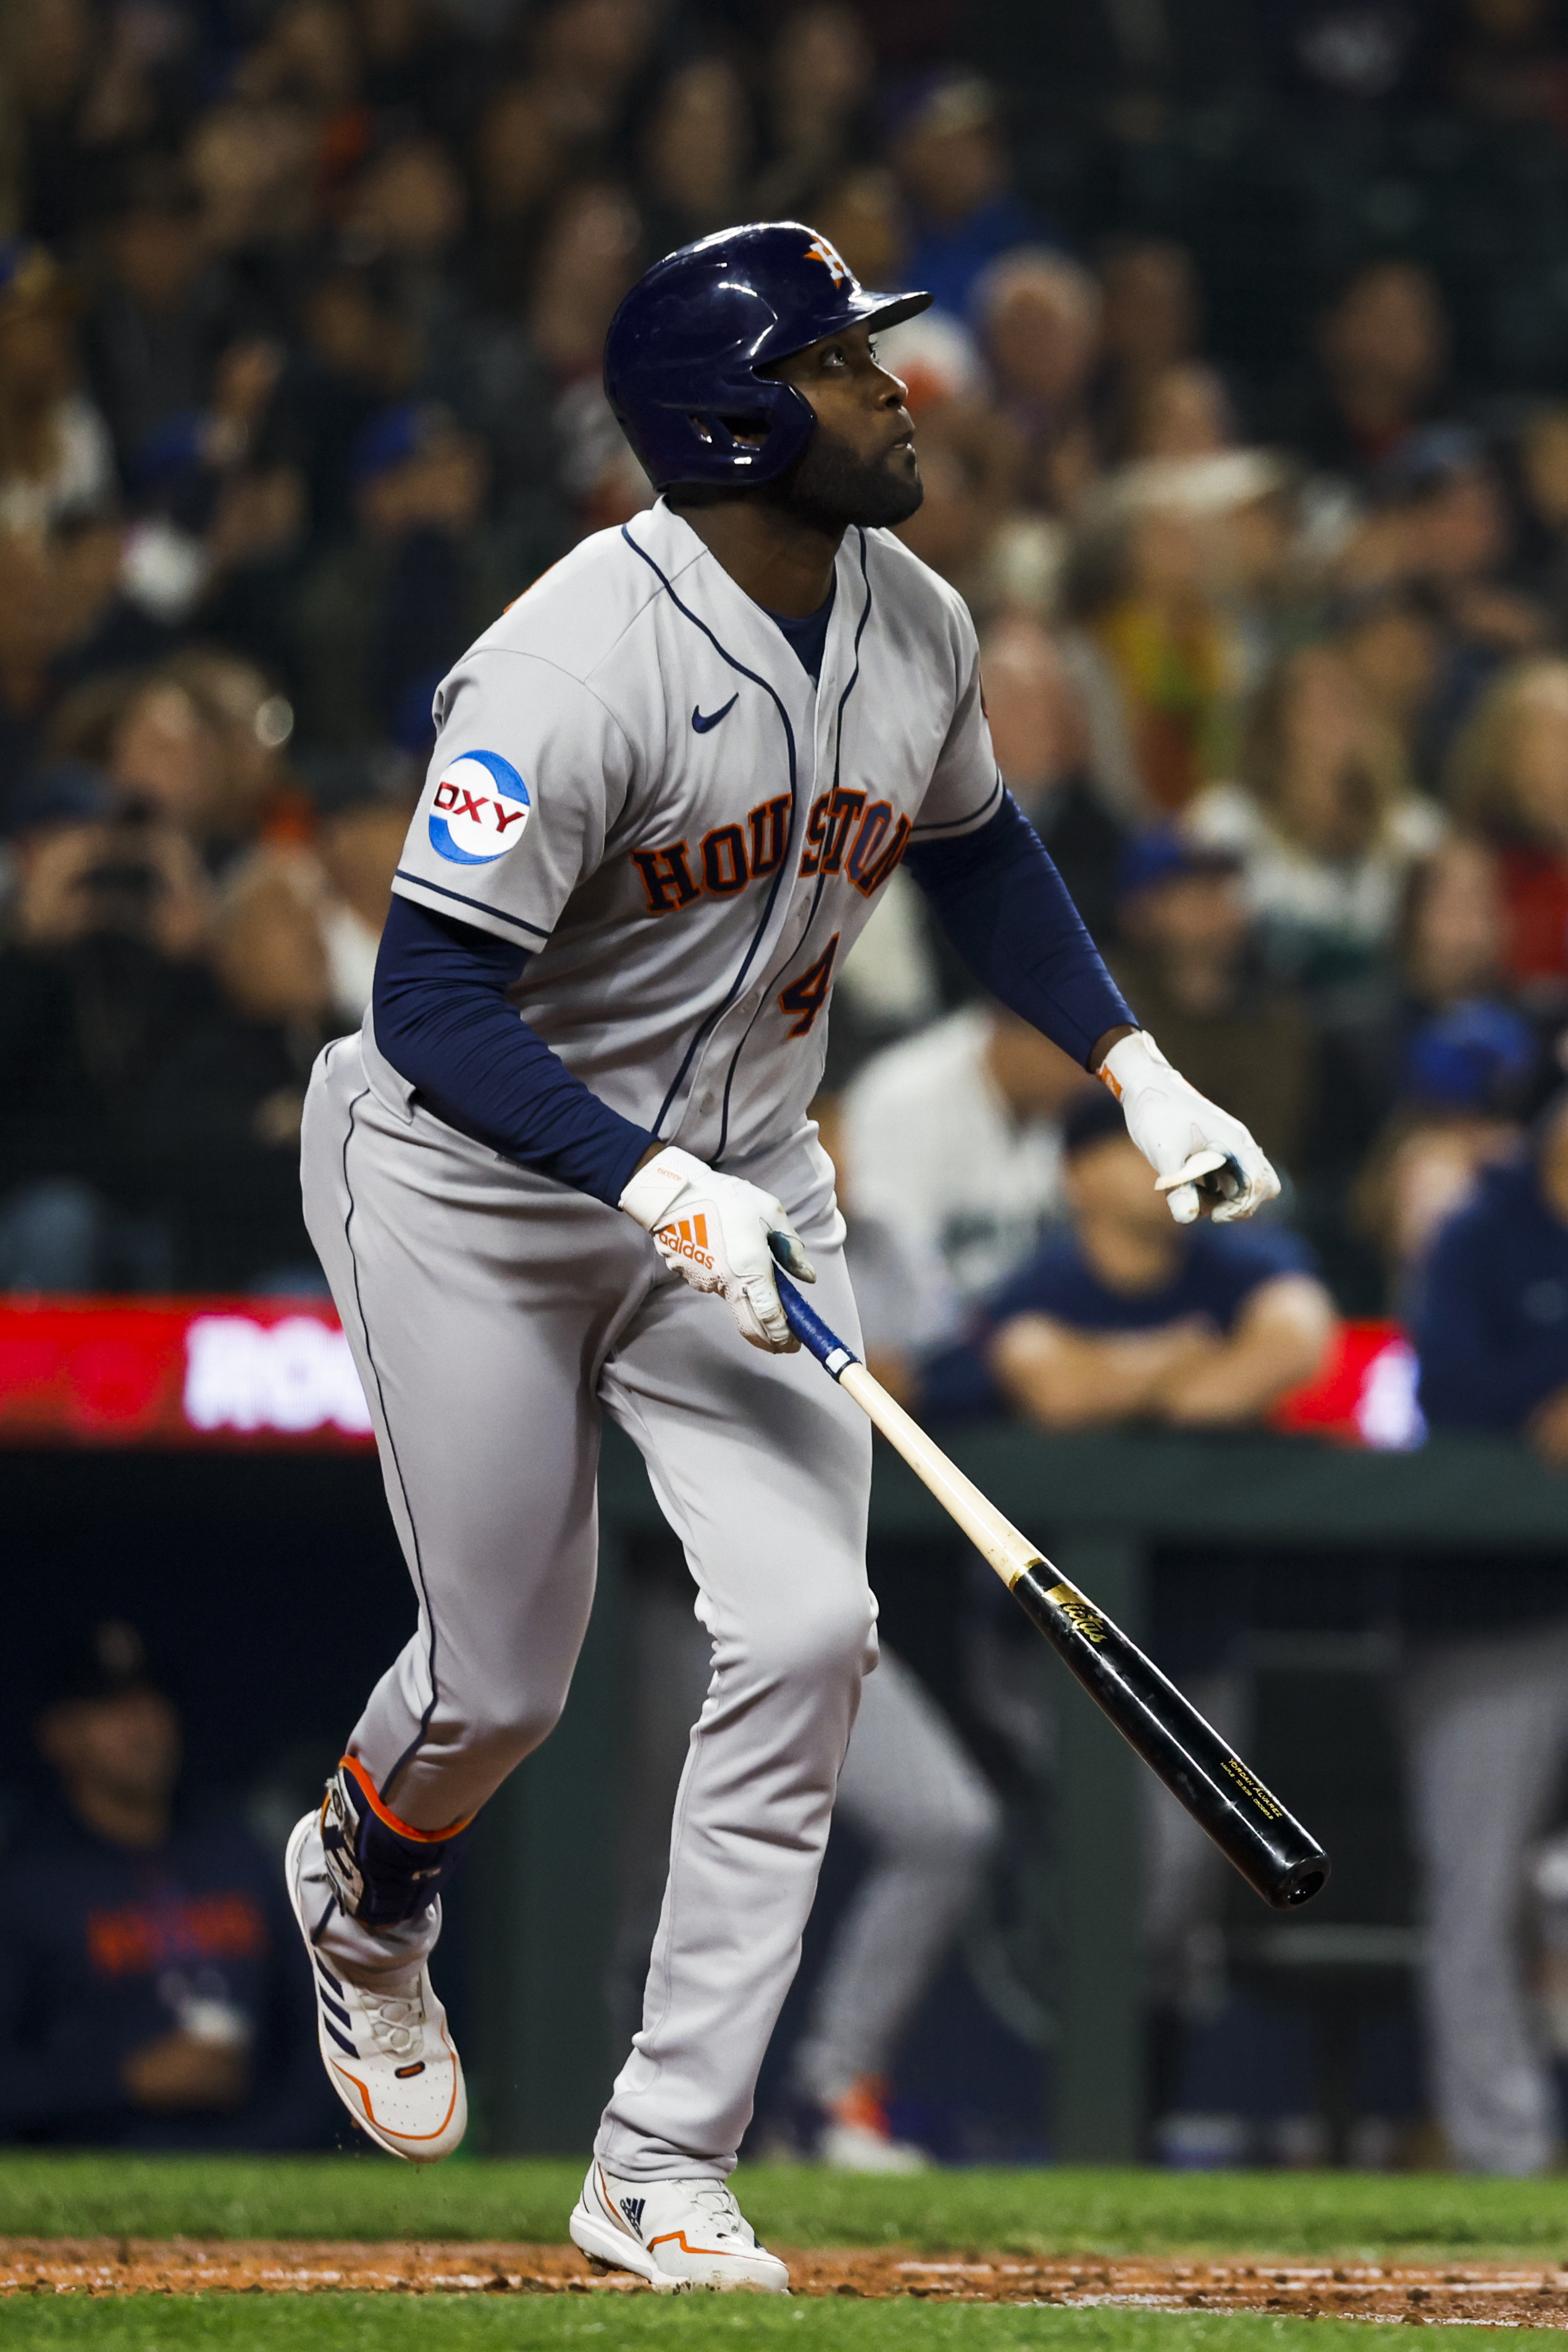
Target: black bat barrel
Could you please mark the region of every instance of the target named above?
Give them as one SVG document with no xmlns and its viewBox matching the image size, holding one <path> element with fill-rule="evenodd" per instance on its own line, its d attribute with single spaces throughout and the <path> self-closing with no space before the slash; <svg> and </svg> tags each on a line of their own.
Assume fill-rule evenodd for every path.
<svg viewBox="0 0 1568 2352">
<path fill-rule="evenodd" d="M 1107 1717 L 1263 1899 L 1276 1909 L 1292 1909 L 1311 1900 L 1326 1883 L 1332 1868 L 1328 1855 L 1180 1693 L 1124 1633 L 1043 1560 L 1026 1570 L 1011 1587 L 1014 1597 Z"/>
</svg>

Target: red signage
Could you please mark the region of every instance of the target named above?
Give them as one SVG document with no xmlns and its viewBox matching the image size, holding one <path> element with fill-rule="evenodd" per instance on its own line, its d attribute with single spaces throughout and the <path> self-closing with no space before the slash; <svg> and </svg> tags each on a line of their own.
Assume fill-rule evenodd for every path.
<svg viewBox="0 0 1568 2352">
<path fill-rule="evenodd" d="M 0 1301 L 0 1445 L 47 1444 L 233 1448 L 279 1445 L 359 1450 L 372 1442 L 371 1419 L 347 1341 L 330 1306 L 314 1301 L 49 1298 Z"/>
<path fill-rule="evenodd" d="M 40 1444 L 359 1450 L 371 1444 L 371 1422 L 351 1354 L 333 1308 L 317 1300 L 0 1299 L 0 1447 Z M 1316 1381 L 1285 1400 L 1271 1417 L 1277 1428 L 1381 1448 L 1417 1445 L 1425 1433 L 1416 1402 L 1415 1356 L 1397 1325 L 1385 1320 L 1343 1324 L 1328 1367 Z"/>
</svg>

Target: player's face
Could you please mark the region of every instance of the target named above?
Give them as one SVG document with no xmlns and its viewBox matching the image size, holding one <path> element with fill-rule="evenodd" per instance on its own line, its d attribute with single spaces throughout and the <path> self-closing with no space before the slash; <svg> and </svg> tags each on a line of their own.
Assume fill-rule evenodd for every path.
<svg viewBox="0 0 1568 2352">
<path fill-rule="evenodd" d="M 790 507 L 840 531 L 848 525 L 890 526 L 905 520 L 920 505 L 923 494 L 904 383 L 877 363 L 873 341 L 867 328 L 856 327 L 821 341 L 779 364 L 775 373 L 809 401 L 819 425 L 804 454 L 779 488 Z"/>
</svg>

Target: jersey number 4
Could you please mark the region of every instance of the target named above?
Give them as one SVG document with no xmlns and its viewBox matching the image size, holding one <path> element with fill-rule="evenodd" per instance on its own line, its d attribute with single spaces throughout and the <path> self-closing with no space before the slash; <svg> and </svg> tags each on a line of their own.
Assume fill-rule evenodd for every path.
<svg viewBox="0 0 1568 2352">
<path fill-rule="evenodd" d="M 841 936 L 834 933 L 822 954 L 780 992 L 778 1002 L 782 1012 L 793 1020 L 789 1034 L 791 1037 L 802 1037 L 810 1033 L 831 992 L 833 969 Z"/>
</svg>

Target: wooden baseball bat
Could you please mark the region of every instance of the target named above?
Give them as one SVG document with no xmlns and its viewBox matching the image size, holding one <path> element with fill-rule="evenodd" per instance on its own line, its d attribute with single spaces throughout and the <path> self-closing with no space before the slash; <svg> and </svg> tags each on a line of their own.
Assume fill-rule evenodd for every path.
<svg viewBox="0 0 1568 2352">
<path fill-rule="evenodd" d="M 1327 1853 L 1131 1639 L 1047 1560 L 956 1465 L 813 1311 L 797 1286 L 780 1271 L 777 1285 L 791 1330 L 865 1412 L 952 1517 L 1102 1710 L 1262 1898 L 1275 1909 L 1292 1909 L 1309 1901 L 1325 1885 L 1332 1866 Z"/>
</svg>

